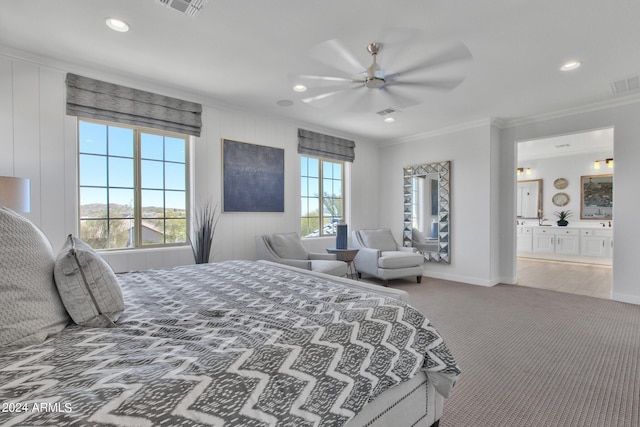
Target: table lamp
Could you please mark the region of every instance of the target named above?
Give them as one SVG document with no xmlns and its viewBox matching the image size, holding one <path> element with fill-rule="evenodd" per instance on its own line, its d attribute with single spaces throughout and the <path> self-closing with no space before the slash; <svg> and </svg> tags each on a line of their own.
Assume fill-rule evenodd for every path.
<svg viewBox="0 0 640 427">
<path fill-rule="evenodd" d="M 17 212 L 30 212 L 30 180 L 26 178 L 0 176 L 0 207 L 7 207 Z"/>
</svg>

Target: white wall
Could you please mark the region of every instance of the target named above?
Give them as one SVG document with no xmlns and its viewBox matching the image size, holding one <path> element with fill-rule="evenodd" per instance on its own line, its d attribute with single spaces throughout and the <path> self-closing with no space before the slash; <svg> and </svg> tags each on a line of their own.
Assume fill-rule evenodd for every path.
<svg viewBox="0 0 640 427">
<path fill-rule="evenodd" d="M 508 128 L 501 130 L 501 149 L 513 154 L 516 142 L 526 140 L 560 135 L 609 127 L 614 127 L 614 152 L 615 164 L 614 187 L 614 211 L 615 225 L 614 230 L 613 287 L 613 298 L 620 301 L 640 304 L 640 264 L 637 259 L 640 230 L 637 223 L 638 212 L 640 212 L 640 199 L 637 195 L 638 189 L 637 168 L 640 163 L 640 103 L 635 102 L 567 116 L 538 121 Z M 504 248 L 502 263 L 509 263 L 515 261 L 515 230 L 507 230 L 500 240 Z M 515 187 L 513 181 L 505 180 L 501 185 L 501 192 L 506 196 L 502 206 L 507 210 L 512 209 L 512 217 L 515 221 Z M 515 170 L 515 156 L 502 156 L 501 165 L 504 170 Z"/>
<path fill-rule="evenodd" d="M 428 263 L 424 275 L 440 278 L 482 285 L 492 285 L 500 281 L 498 271 L 492 271 L 492 266 L 498 266 L 492 259 L 492 252 L 497 246 L 491 224 L 497 221 L 491 218 L 491 203 L 499 196 L 494 194 L 492 181 L 496 175 L 488 165 L 498 161 L 498 139 L 492 138 L 491 124 L 487 121 L 466 128 L 417 137 L 412 140 L 381 148 L 381 153 L 384 163 L 381 169 L 381 199 L 379 208 L 381 225 L 391 229 L 396 239 L 400 242 L 403 223 L 403 168 L 407 166 L 451 160 L 451 213 L 450 217 L 451 231 L 450 236 L 451 264 Z"/>
<path fill-rule="evenodd" d="M 46 61 L 38 62 L 0 53 L 0 175 L 25 177 L 31 180 L 31 213 L 24 214 L 43 230 L 58 251 L 68 233 L 77 233 L 78 223 L 77 188 L 77 119 L 65 115 L 65 76 L 67 71 L 180 98 L 203 103 L 203 127 L 201 137 L 195 139 L 192 151 L 193 180 L 192 195 L 195 202 L 211 199 L 221 205 L 222 172 L 221 167 L 221 139 L 225 138 L 285 149 L 285 213 L 226 213 L 221 215 L 215 240 L 213 260 L 255 259 L 255 236 L 259 234 L 286 231 L 299 231 L 300 199 L 300 168 L 297 150 L 297 128 L 303 127 L 344 137 L 350 137 L 268 116 L 263 116 L 216 106 L 214 100 L 201 99 L 178 90 L 125 79 L 90 70 L 77 70 L 70 66 L 51 65 Z M 380 160 L 378 147 L 356 138 L 356 160 L 351 166 L 351 178 L 347 185 L 347 192 L 351 194 L 351 205 L 347 207 L 350 228 L 376 227 L 379 222 L 378 207 L 380 201 L 377 186 Z M 106 258 L 117 271 L 165 267 L 193 263 L 190 247 L 104 252 Z M 309 246 L 317 250 L 336 245 L 334 238 L 309 241 Z"/>
</svg>

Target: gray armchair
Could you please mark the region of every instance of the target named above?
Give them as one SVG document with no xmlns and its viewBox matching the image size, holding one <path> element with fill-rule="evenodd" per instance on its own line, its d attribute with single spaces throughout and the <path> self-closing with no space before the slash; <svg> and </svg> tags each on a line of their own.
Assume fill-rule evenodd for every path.
<svg viewBox="0 0 640 427">
<path fill-rule="evenodd" d="M 418 284 L 422 280 L 424 257 L 418 253 L 414 247 L 403 247 L 398 245 L 389 229 L 377 229 L 373 230 L 357 230 L 352 233 L 353 246 L 359 249 L 354 261 L 359 276 L 364 273 L 383 279 L 383 285 L 387 286 L 389 280 L 410 276 L 416 276 Z"/>
<path fill-rule="evenodd" d="M 338 261 L 335 254 L 323 253 L 312 253 L 307 251 L 302 242 L 297 232 L 290 233 L 278 233 L 267 235 L 256 236 L 256 253 L 257 259 L 265 260 L 288 265 L 299 268 L 337 276 L 345 276 L 347 272 L 347 264 L 342 261 Z"/>
<path fill-rule="evenodd" d="M 438 239 L 429 238 L 425 238 L 421 232 L 414 227 L 412 230 L 412 246 L 416 248 L 419 252 L 438 252 Z"/>
</svg>

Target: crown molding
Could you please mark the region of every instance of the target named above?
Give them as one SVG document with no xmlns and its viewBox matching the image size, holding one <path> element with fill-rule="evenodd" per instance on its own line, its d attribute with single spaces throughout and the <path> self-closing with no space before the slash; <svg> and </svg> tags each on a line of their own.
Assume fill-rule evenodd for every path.
<svg viewBox="0 0 640 427">
<path fill-rule="evenodd" d="M 636 94 L 628 95 L 610 100 L 602 101 L 584 105 L 582 106 L 569 108 L 541 114 L 518 118 L 510 119 L 498 119 L 500 129 L 511 128 L 528 124 L 533 124 L 555 119 L 607 109 L 622 106 L 638 103 L 640 102 L 640 93 Z"/>
<path fill-rule="evenodd" d="M 385 143 L 380 144 L 381 147 L 386 147 L 419 141 L 426 139 L 458 132 L 470 129 L 473 129 L 485 126 L 492 126 L 493 119 L 487 118 L 478 120 L 469 122 L 468 122 L 433 130 L 395 139 L 390 140 Z"/>
</svg>

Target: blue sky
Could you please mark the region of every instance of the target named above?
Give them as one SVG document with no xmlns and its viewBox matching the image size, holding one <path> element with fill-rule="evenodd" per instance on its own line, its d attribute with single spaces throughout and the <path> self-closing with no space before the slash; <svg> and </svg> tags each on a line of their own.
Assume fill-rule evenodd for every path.
<svg viewBox="0 0 640 427">
<path fill-rule="evenodd" d="M 125 205 L 133 205 L 134 191 L 134 131 L 128 128 L 110 127 L 102 124 L 80 121 L 80 186 L 112 187 L 109 191 L 109 202 Z M 163 196 L 166 197 L 166 208 L 185 209 L 185 193 L 186 189 L 185 168 L 185 141 L 179 138 L 165 137 L 148 133 L 141 133 L 141 154 L 142 206 L 163 207 Z M 107 188 L 85 188 L 81 187 L 80 192 L 81 204 L 107 203 Z M 166 182 L 166 190 L 177 190 L 175 191 L 163 191 Z"/>
</svg>

